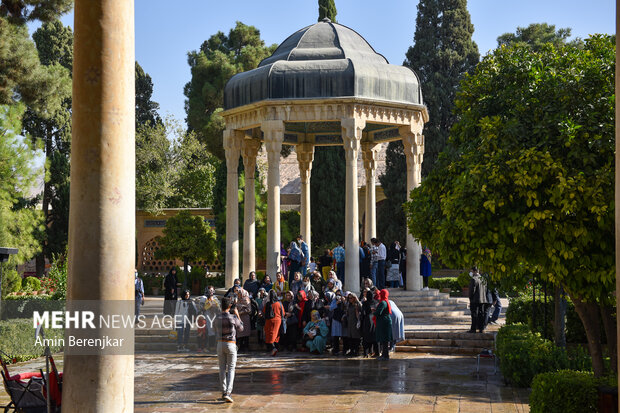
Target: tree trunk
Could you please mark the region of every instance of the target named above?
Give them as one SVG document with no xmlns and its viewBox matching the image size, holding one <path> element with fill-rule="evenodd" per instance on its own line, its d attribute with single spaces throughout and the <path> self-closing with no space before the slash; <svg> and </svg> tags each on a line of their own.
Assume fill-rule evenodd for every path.
<svg viewBox="0 0 620 413">
<path fill-rule="evenodd" d="M 604 368 L 601 338 L 601 330 L 599 314 L 599 308 L 597 304 L 584 302 L 575 297 L 571 297 L 574 303 L 577 312 L 584 326 L 588 341 L 588 345 L 595 377 L 602 377 L 604 373 Z"/>
<path fill-rule="evenodd" d="M 554 326 L 555 344 L 560 347 L 566 347 L 566 343 L 565 320 L 567 303 L 565 298 L 563 288 L 560 286 L 556 286 L 554 293 L 554 303 L 555 311 Z"/>
<path fill-rule="evenodd" d="M 600 305 L 600 310 L 603 322 L 603 326 L 604 328 L 607 341 L 608 352 L 610 357 L 612 371 L 617 374 L 618 370 L 617 343 L 617 326 L 616 321 L 613 316 L 614 308 L 611 306 L 604 306 Z"/>
</svg>

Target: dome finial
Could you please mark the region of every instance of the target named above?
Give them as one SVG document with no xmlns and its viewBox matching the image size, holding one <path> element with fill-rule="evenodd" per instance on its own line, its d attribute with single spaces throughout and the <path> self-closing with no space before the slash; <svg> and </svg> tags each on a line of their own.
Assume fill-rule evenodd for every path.
<svg viewBox="0 0 620 413">
<path fill-rule="evenodd" d="M 331 23 L 331 20 L 327 17 L 326 17 L 322 19 L 322 22 Z"/>
</svg>

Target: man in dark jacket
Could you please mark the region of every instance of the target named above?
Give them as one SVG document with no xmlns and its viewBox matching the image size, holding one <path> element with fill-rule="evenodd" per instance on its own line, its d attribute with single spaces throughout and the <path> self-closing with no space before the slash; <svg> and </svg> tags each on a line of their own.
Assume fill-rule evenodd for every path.
<svg viewBox="0 0 620 413">
<path fill-rule="evenodd" d="M 469 295 L 470 307 L 472 322 L 469 332 L 474 334 L 477 330 L 482 333 L 486 325 L 485 319 L 487 299 L 487 287 L 478 270 L 474 265 L 471 269 L 469 274 L 471 278 L 469 286 Z"/>
</svg>

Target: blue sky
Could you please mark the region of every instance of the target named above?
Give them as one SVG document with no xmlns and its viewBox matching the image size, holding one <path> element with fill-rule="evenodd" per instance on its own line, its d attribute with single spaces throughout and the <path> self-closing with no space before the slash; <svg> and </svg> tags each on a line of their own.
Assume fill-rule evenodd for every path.
<svg viewBox="0 0 620 413">
<path fill-rule="evenodd" d="M 272 0 L 268 1 L 236 0 L 221 2 L 202 0 L 135 0 L 136 42 L 136 59 L 155 82 L 153 100 L 160 104 L 162 115 L 170 114 L 181 121 L 185 119 L 183 87 L 191 77 L 186 57 L 188 51 L 197 50 L 202 42 L 218 31 L 228 32 L 237 21 L 256 26 L 267 44 L 280 43 L 296 30 L 316 22 L 318 15 L 318 0 Z M 572 28 L 573 37 L 586 37 L 592 33 L 615 33 L 615 2 L 611 0 L 591 0 L 587 2 L 570 0 L 470 0 L 468 5 L 475 31 L 473 36 L 482 55 L 496 47 L 496 38 L 506 32 L 514 32 L 516 27 L 541 22 Z M 418 1 L 409 0 L 336 0 L 338 22 L 354 29 L 393 64 L 402 64 L 406 51 L 413 42 Z M 63 18 L 64 24 L 73 26 L 72 14 Z"/>
</svg>

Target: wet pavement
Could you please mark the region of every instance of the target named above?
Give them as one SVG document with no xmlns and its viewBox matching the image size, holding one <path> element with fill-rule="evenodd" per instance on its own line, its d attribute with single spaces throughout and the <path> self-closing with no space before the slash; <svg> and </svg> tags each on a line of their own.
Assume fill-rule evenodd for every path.
<svg viewBox="0 0 620 413">
<path fill-rule="evenodd" d="M 476 376 L 476 358 L 469 356 L 443 356 L 423 354 L 396 354 L 388 361 L 369 359 L 336 357 L 328 355 L 314 356 L 304 353 L 280 353 L 275 358 L 256 352 L 239 356 L 232 396 L 235 402 L 231 404 L 220 402 L 220 396 L 217 360 L 214 355 L 187 353 L 155 353 L 137 354 L 135 360 L 135 412 L 205 412 L 218 411 L 263 413 L 276 412 L 357 412 L 372 413 L 439 412 L 480 413 L 529 412 L 528 400 L 529 390 L 506 387 L 499 372 L 494 375 L 492 360 L 481 360 L 480 374 Z M 9 366 L 11 372 L 22 372 L 44 368 L 44 358 Z M 0 407 L 8 403 L 8 398 L 2 389 L 0 393 Z M 55 357 L 62 370 L 62 355 Z"/>
<path fill-rule="evenodd" d="M 226 410 L 232 412 L 277 412 L 290 411 L 317 412 L 383 412 L 387 413 L 414 412 L 470 412 L 474 413 L 493 412 L 528 412 L 528 390 L 506 387 L 500 374 L 493 374 L 492 361 L 482 359 L 480 375 L 476 374 L 476 357 L 467 357 L 396 354 L 388 362 L 370 359 L 310 355 L 305 353 L 283 353 L 274 358 L 256 353 L 239 356 L 233 392 L 234 404 L 223 403 L 219 399 L 220 395 L 217 361 L 215 356 L 190 354 L 142 354 L 136 356 L 135 412 L 204 412 Z"/>
</svg>

